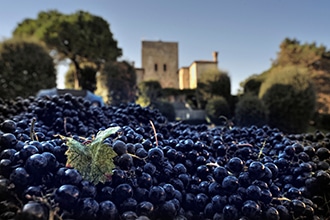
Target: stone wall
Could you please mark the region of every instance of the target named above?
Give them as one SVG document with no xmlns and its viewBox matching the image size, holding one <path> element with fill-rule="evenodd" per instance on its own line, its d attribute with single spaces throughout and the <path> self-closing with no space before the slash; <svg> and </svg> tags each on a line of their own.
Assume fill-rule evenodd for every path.
<svg viewBox="0 0 330 220">
<path fill-rule="evenodd" d="M 178 42 L 147 41 L 142 41 L 142 67 L 144 70 L 143 80 L 145 81 L 152 80 L 156 80 L 160 82 L 162 88 L 179 88 L 178 67 Z"/>
</svg>

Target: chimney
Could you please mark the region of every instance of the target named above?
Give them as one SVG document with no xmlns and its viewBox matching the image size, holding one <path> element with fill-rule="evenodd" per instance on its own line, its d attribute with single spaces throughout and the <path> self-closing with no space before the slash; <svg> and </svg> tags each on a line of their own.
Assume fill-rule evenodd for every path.
<svg viewBox="0 0 330 220">
<path fill-rule="evenodd" d="M 215 51 L 212 53 L 213 59 L 214 62 L 218 62 L 218 53 L 219 52 Z"/>
</svg>

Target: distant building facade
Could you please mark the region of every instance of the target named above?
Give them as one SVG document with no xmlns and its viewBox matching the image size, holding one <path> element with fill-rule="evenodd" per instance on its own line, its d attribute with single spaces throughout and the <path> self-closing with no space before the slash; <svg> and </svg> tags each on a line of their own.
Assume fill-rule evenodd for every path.
<svg viewBox="0 0 330 220">
<path fill-rule="evenodd" d="M 144 81 L 155 80 L 160 82 L 162 88 L 178 88 L 178 76 L 177 72 L 178 70 L 178 42 L 148 41 L 142 41 L 142 69 L 136 69 L 138 81 L 139 83 L 139 80 Z"/>
<path fill-rule="evenodd" d="M 218 53 L 213 51 L 213 60 L 209 60 L 205 61 L 203 60 L 195 61 L 188 67 L 184 67 L 178 68 L 178 42 L 148 41 L 142 41 L 142 68 L 135 68 L 137 76 L 137 83 L 144 81 L 154 80 L 159 81 L 163 89 L 164 88 L 191 89 L 195 89 L 197 86 L 197 82 L 200 77 L 202 73 L 208 70 L 218 69 Z"/>
<path fill-rule="evenodd" d="M 213 52 L 213 60 L 208 61 L 204 60 L 199 60 L 195 61 L 188 67 L 181 67 L 178 72 L 179 72 L 179 88 L 182 89 L 193 89 L 197 88 L 197 83 L 204 71 L 217 70 L 218 68 L 218 54 L 217 52 Z"/>
</svg>

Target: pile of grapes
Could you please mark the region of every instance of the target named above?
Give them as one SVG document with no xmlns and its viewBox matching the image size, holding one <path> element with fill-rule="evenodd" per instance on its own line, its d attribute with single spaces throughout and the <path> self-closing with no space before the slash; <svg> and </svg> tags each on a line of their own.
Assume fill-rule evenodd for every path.
<svg viewBox="0 0 330 220">
<path fill-rule="evenodd" d="M 330 215 L 330 174 L 329 170 L 330 158 L 330 135 L 318 131 L 314 133 L 289 135 L 268 126 L 259 128 L 254 126 L 241 128 L 226 126 L 212 128 L 205 125 L 190 125 L 178 122 L 169 122 L 157 110 L 141 107 L 135 104 L 116 106 L 95 107 L 89 101 L 66 94 L 65 95 L 40 98 L 19 98 L 9 101 L 0 100 L 0 219 L 74 219 L 103 220 L 116 219 L 123 220 L 138 219 L 142 220 L 153 219 L 167 220 L 174 219 L 212 219 L 216 220 L 255 219 L 283 220 L 300 219 L 328 219 Z M 114 170 L 106 182 L 95 183 L 82 177 L 81 173 L 73 167 L 66 166 L 68 145 L 58 134 L 83 142 L 92 141 L 98 131 L 117 126 L 121 129 L 103 141 L 118 154 L 114 157 Z"/>
</svg>

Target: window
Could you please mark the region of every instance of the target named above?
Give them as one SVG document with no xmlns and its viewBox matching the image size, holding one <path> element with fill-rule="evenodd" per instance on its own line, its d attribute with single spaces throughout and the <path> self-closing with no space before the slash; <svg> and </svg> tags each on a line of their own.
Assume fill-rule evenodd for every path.
<svg viewBox="0 0 330 220">
<path fill-rule="evenodd" d="M 157 71 L 158 69 L 158 68 L 157 64 L 154 64 L 154 70 Z"/>
<path fill-rule="evenodd" d="M 163 70 L 166 71 L 167 69 L 167 68 L 166 64 L 163 64 Z"/>
</svg>

